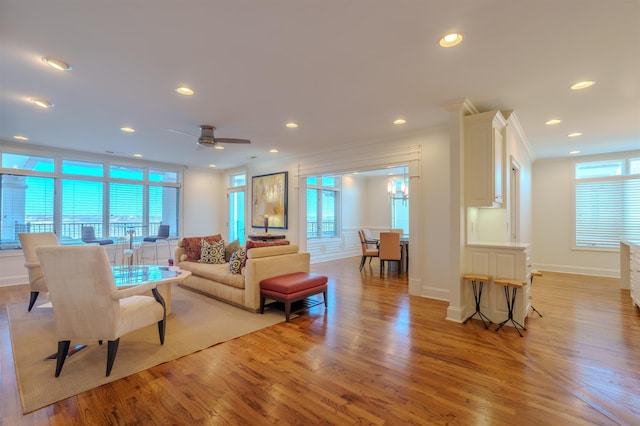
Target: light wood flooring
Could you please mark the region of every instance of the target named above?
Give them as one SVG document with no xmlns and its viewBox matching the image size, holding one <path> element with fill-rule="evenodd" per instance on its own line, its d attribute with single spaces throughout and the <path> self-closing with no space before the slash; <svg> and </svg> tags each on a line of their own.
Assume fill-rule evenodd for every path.
<svg viewBox="0 0 640 426">
<path fill-rule="evenodd" d="M 533 305 L 545 316 L 528 318 L 523 339 L 509 326 L 497 333 L 483 328 L 480 322 L 472 319 L 465 325 L 445 320 L 447 302 L 407 295 L 407 275 L 390 272 L 380 279 L 377 260 L 359 272 L 359 257 L 312 265 L 312 271 L 330 276 L 329 309 L 319 306 L 292 320 L 164 364 L 76 396 L 23 416 L 18 394 L 6 316 L 6 303 L 28 303 L 27 286 L 0 287 L 0 425 L 212 424 L 217 425 L 344 425 L 348 424 L 395 425 L 640 425 L 640 310 L 632 306 L 628 290 L 619 290 L 618 280 L 552 273 L 546 273 L 533 284 Z"/>
</svg>

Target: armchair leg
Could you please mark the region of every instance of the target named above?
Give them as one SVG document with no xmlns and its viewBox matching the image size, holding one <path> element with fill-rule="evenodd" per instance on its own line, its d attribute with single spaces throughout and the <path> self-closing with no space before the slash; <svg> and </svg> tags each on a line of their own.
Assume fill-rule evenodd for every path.
<svg viewBox="0 0 640 426">
<path fill-rule="evenodd" d="M 152 293 L 157 302 L 161 304 L 164 310 L 164 314 L 162 320 L 158 322 L 158 328 L 161 345 L 165 344 L 164 343 L 164 339 L 166 330 L 166 306 L 164 298 L 160 294 L 156 288 L 152 288 Z"/>
<path fill-rule="evenodd" d="M 362 269 L 363 268 L 366 261 L 366 257 L 364 256 L 362 256 L 359 268 L 361 271 Z"/>
<path fill-rule="evenodd" d="M 70 340 L 63 341 L 58 341 L 58 350 L 56 358 L 56 364 L 55 377 L 59 377 L 61 371 L 69 351 L 70 344 Z"/>
<path fill-rule="evenodd" d="M 113 341 L 109 340 L 108 343 L 107 366 L 106 367 L 106 376 L 109 376 L 111 372 L 114 361 L 117 353 L 119 342 L 119 338 Z"/>
<path fill-rule="evenodd" d="M 30 312 L 36 301 L 38 297 L 39 293 L 38 291 L 32 291 L 30 294 L 30 299 L 28 307 L 28 311 Z"/>
</svg>

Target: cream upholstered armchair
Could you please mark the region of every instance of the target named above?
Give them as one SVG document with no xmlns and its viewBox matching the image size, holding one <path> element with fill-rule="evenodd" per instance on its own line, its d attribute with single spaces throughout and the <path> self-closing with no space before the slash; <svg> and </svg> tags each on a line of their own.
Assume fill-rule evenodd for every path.
<svg viewBox="0 0 640 426">
<path fill-rule="evenodd" d="M 55 376 L 59 376 L 69 350 L 70 340 L 97 340 L 100 344 L 104 340 L 108 340 L 106 376 L 109 376 L 116 356 L 120 337 L 132 331 L 157 323 L 161 345 L 163 344 L 166 326 L 166 312 L 164 301 L 155 288 L 156 283 L 152 282 L 120 290 L 116 287 L 109 259 L 103 247 L 97 246 L 59 246 L 57 247 L 39 247 L 37 252 L 48 287 L 53 309 L 56 336 L 58 343 L 57 362 Z M 151 290 L 155 297 L 140 295 Z"/>
<path fill-rule="evenodd" d="M 384 267 L 384 261 L 397 261 L 400 268 L 402 255 L 400 241 L 400 234 L 395 232 L 381 232 L 380 235 L 379 251 L 380 267 L 380 273 L 382 274 Z"/>
<path fill-rule="evenodd" d="M 57 236 L 52 232 L 43 232 L 39 233 L 21 233 L 18 235 L 25 258 L 25 266 L 28 272 L 30 288 L 30 299 L 27 311 L 31 311 L 37 299 L 40 292 L 47 292 L 47 286 L 41 270 L 40 264 L 36 252 L 36 247 L 48 245 L 60 245 Z"/>
</svg>

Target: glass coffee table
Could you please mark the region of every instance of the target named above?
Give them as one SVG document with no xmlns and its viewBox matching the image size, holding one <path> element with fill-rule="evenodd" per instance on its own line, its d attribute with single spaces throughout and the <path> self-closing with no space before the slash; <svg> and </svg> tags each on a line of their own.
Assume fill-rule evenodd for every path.
<svg viewBox="0 0 640 426">
<path fill-rule="evenodd" d="M 190 271 L 181 270 L 177 267 L 170 266 L 150 265 L 134 265 L 130 266 L 112 266 L 115 283 L 117 288 L 126 288 L 153 282 L 157 284 L 156 288 L 164 300 L 167 315 L 171 314 L 171 284 L 175 282 L 181 282 L 192 275 Z"/>
</svg>

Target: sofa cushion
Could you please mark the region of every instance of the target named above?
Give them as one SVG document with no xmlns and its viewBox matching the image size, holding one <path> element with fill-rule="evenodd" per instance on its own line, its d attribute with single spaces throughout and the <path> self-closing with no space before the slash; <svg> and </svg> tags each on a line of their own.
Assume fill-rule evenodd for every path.
<svg viewBox="0 0 640 426">
<path fill-rule="evenodd" d="M 230 260 L 233 254 L 241 248 L 239 241 L 240 240 L 235 240 L 231 242 L 226 244 L 225 245 L 225 260 L 226 262 L 230 262 Z"/>
<path fill-rule="evenodd" d="M 200 260 L 201 250 L 201 240 L 203 239 L 210 243 L 218 242 L 222 240 L 222 236 L 219 234 L 215 234 L 217 235 L 213 235 L 202 237 L 187 237 L 183 238 L 182 242 L 185 252 L 188 261 L 192 261 L 194 262 Z"/>
<path fill-rule="evenodd" d="M 212 264 L 221 264 L 226 263 L 224 257 L 225 252 L 224 245 L 224 241 L 214 242 L 216 243 L 210 243 L 203 239 L 201 241 L 201 254 L 200 259 L 197 261 L 201 263 Z"/>
<path fill-rule="evenodd" d="M 242 266 L 245 260 L 246 256 L 246 251 L 243 247 L 234 252 L 232 255 L 229 262 L 229 270 L 234 274 L 240 274 Z"/>
<path fill-rule="evenodd" d="M 193 275 L 237 288 L 241 289 L 245 289 L 245 276 L 242 274 L 233 274 L 229 269 L 228 264 L 207 264 L 187 261 L 180 263 L 180 269 L 190 271 Z"/>
</svg>

